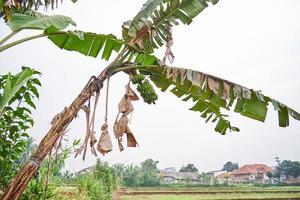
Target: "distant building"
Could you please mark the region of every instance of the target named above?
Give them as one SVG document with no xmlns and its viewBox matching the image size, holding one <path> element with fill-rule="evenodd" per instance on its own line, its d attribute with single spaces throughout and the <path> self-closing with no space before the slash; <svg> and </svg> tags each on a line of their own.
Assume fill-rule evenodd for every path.
<svg viewBox="0 0 300 200">
<path fill-rule="evenodd" d="M 86 174 L 94 171 L 95 170 L 95 166 L 92 166 L 85 168 L 75 173 L 78 174 Z"/>
<path fill-rule="evenodd" d="M 220 170 L 214 170 L 216 171 L 212 171 L 205 173 L 206 175 L 214 177 L 217 177 L 218 175 L 226 173 L 228 171 Z"/>
<path fill-rule="evenodd" d="M 162 171 L 160 173 L 161 182 L 164 183 L 168 184 L 185 183 L 189 182 L 187 183 L 195 184 L 199 183 L 199 177 L 198 173 L 188 172 L 178 172 L 174 171 L 170 172 Z"/>
<path fill-rule="evenodd" d="M 268 172 L 272 172 L 272 168 L 271 168 L 264 164 L 255 164 L 251 165 L 247 164 L 232 172 L 232 176 L 231 177 L 234 183 L 249 183 L 254 182 L 265 183 L 269 181 L 269 177 L 267 175 Z"/>
<path fill-rule="evenodd" d="M 216 180 L 217 180 L 219 184 L 223 184 L 225 183 L 230 184 L 228 183 L 233 183 L 232 172 L 227 172 L 220 174 L 216 176 Z"/>
<path fill-rule="evenodd" d="M 177 172 L 175 168 L 173 167 L 169 167 L 171 168 L 166 168 L 159 171 L 161 172 Z"/>
</svg>

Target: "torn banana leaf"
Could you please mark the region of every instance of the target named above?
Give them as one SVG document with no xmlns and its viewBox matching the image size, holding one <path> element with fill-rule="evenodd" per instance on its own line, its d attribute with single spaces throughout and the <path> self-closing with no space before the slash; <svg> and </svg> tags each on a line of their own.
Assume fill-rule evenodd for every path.
<svg viewBox="0 0 300 200">
<path fill-rule="evenodd" d="M 221 111 L 223 109 L 228 111 L 233 110 L 242 115 L 258 121 L 264 122 L 266 118 L 269 104 L 273 105 L 274 109 L 278 112 L 279 127 L 285 127 L 289 125 L 289 118 L 290 116 L 300 122 L 300 114 L 291 108 L 276 100 L 264 95 L 258 91 L 253 90 L 223 79 L 207 74 L 201 72 L 188 69 L 165 66 L 153 66 L 151 67 L 144 68 L 140 71 L 150 75 L 150 78 L 157 87 L 164 91 L 171 87 L 170 91 L 175 95 L 185 101 L 191 99 L 195 104 L 190 110 L 196 111 L 201 113 L 201 117 L 206 119 L 206 122 L 218 122 L 214 130 L 224 135 L 227 131 L 240 131 L 237 127 L 232 126 Z"/>
</svg>

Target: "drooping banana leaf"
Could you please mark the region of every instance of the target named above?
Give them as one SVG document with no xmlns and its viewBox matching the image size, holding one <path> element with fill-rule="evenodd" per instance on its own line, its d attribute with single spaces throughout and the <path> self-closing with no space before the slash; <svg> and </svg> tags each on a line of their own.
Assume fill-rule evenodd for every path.
<svg viewBox="0 0 300 200">
<path fill-rule="evenodd" d="M 23 68 L 23 70 L 19 73 L 15 75 L 8 74 L 7 78 L 6 79 L 6 83 L 2 94 L 0 94 L 0 113 L 2 113 L 3 109 L 14 96 L 23 85 L 26 84 L 35 73 L 35 71 L 29 68 Z"/>
<path fill-rule="evenodd" d="M 152 66 L 141 69 L 141 72 L 149 75 L 154 84 L 163 91 L 166 91 L 169 87 L 173 86 L 170 91 L 184 101 L 191 100 L 196 103 L 190 110 L 196 111 L 201 113 L 201 117 L 206 119 L 206 122 L 218 122 L 214 130 L 224 135 L 227 131 L 240 131 L 237 127 L 232 126 L 227 119 L 227 115 L 222 114 L 223 109 L 228 111 L 232 110 L 244 116 L 263 122 L 265 121 L 268 109 L 268 105 L 271 104 L 278 113 L 278 120 L 280 128 L 289 126 L 289 118 L 290 116 L 300 121 L 300 114 L 291 108 L 280 102 L 259 92 L 220 78 L 207 74 L 201 72 L 188 69 L 165 66 Z"/>
<path fill-rule="evenodd" d="M 190 24 L 194 18 L 208 6 L 208 2 L 215 4 L 219 1 L 217 0 L 165 0 L 161 1 L 155 0 L 149 0 L 144 6 L 140 12 L 135 16 L 131 23 L 129 23 L 129 27 L 123 26 L 123 31 L 126 39 L 131 37 L 137 45 L 148 53 L 153 53 L 153 48 L 157 48 L 167 42 L 171 37 L 171 28 L 176 25 L 178 25 L 180 20 L 184 24 Z"/>
<path fill-rule="evenodd" d="M 85 55 L 93 57 L 97 57 L 100 51 L 102 50 L 102 59 L 109 60 L 110 57 L 113 51 L 118 52 L 124 44 L 122 40 L 117 39 L 114 35 L 110 34 L 106 35 L 87 32 L 75 31 L 69 31 L 67 32 L 61 32 L 58 34 L 49 35 L 48 38 L 56 45 L 60 48 L 71 51 L 76 51 Z M 47 34 L 54 32 L 48 29 Z"/>
<path fill-rule="evenodd" d="M 62 30 L 64 29 L 71 24 L 75 26 L 76 26 L 76 23 L 69 17 L 61 15 L 54 15 L 50 16 L 39 14 L 34 15 L 36 16 L 27 15 L 18 13 L 14 13 L 16 14 L 13 14 L 11 19 L 7 22 L 8 26 L 10 27 L 12 31 L 17 31 L 23 29 L 32 29 L 45 30 L 50 27 L 54 27 L 58 30 Z"/>
</svg>

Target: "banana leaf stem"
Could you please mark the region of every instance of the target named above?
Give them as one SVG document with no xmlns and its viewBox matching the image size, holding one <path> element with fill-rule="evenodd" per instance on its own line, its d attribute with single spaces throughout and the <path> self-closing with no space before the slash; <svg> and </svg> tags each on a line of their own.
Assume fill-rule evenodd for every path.
<svg viewBox="0 0 300 200">
<path fill-rule="evenodd" d="M 44 33 L 36 35 L 31 36 L 18 40 L 15 41 L 7 44 L 0 47 L 0 52 L 1 52 L 10 48 L 14 46 L 18 45 L 27 41 L 33 40 L 38 38 L 45 37 L 52 35 L 66 34 L 63 32 L 56 32 L 54 33 Z"/>
<path fill-rule="evenodd" d="M 11 38 L 21 30 L 16 30 L 18 31 L 13 31 L 8 35 L 1 40 L 0 41 L 0 46 L 10 39 Z"/>
</svg>

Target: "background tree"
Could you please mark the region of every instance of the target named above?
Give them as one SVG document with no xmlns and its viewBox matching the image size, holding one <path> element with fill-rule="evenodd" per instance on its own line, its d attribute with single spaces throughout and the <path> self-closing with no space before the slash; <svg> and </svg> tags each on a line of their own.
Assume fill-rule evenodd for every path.
<svg viewBox="0 0 300 200">
<path fill-rule="evenodd" d="M 127 166 L 126 166 L 123 178 L 123 182 L 125 186 L 131 187 L 134 186 L 138 186 L 139 182 L 139 178 L 140 168 L 137 166 L 132 164 Z"/>
<path fill-rule="evenodd" d="M 113 173 L 113 171 L 109 166 L 107 162 L 101 162 L 100 158 L 99 160 L 98 158 L 97 161 L 94 173 L 96 180 L 100 181 L 102 186 L 103 194 L 101 199 L 108 200 L 110 200 L 112 197 L 112 193 L 116 188 L 116 178 Z"/>
<path fill-rule="evenodd" d="M 139 179 L 139 185 L 142 186 L 150 187 L 153 186 L 158 186 L 160 181 L 159 174 L 159 170 L 157 167 L 157 165 L 158 161 L 154 161 L 153 159 L 147 159 L 141 163 L 141 167 Z"/>
<path fill-rule="evenodd" d="M 181 167 L 182 168 L 178 171 L 181 172 L 193 172 L 198 173 L 198 169 L 193 165 L 195 164 L 190 163 L 185 166 Z"/>
<path fill-rule="evenodd" d="M 300 162 L 298 161 L 284 160 L 276 167 L 275 174 L 284 175 L 288 177 L 291 177 L 296 178 L 300 176 Z"/>
<path fill-rule="evenodd" d="M 239 167 L 238 163 L 234 163 L 230 161 L 229 161 L 225 163 L 222 169 L 223 170 L 229 172 L 231 172 L 239 168 Z"/>
</svg>

